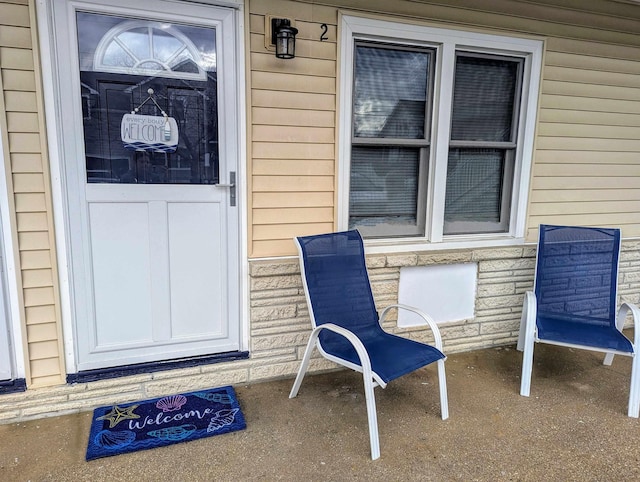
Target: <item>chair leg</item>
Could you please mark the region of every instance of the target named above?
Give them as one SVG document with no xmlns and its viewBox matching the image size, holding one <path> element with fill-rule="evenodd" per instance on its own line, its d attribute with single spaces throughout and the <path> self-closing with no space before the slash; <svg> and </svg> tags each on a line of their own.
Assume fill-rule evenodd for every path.
<svg viewBox="0 0 640 482">
<path fill-rule="evenodd" d="M 300 387 L 303 379 L 308 367 L 310 361 L 311 355 L 318 339 L 319 331 L 314 330 L 311 334 L 297 375 L 293 386 L 290 393 L 289 398 L 293 398 L 297 396 Z"/>
<path fill-rule="evenodd" d="M 523 336 L 522 345 L 523 353 L 520 395 L 529 397 L 530 393 L 530 389 L 532 373 L 534 345 L 535 343 L 533 328 L 530 324 L 535 322 L 535 320 L 527 319 Z"/>
<path fill-rule="evenodd" d="M 516 349 L 519 351 L 524 351 L 525 340 L 526 336 L 526 320 L 527 314 L 525 310 L 523 309 L 520 326 Z"/>
<path fill-rule="evenodd" d="M 373 461 L 380 457 L 379 436 L 378 429 L 377 416 L 373 380 L 371 374 L 364 374 L 364 385 L 368 419 L 371 450 L 371 457 Z"/>
<path fill-rule="evenodd" d="M 630 392 L 628 410 L 628 417 L 638 418 L 640 413 L 640 357 L 636 352 L 633 357 L 632 364 L 631 377 Z"/>
<path fill-rule="evenodd" d="M 534 292 L 528 291 L 525 294 L 517 349 L 523 352 L 520 395 L 529 397 L 530 391 L 533 361 L 533 356 L 535 341 L 536 317 L 537 309 L 536 298 Z"/>
<path fill-rule="evenodd" d="M 449 416 L 447 390 L 446 381 L 444 360 L 440 359 L 442 360 L 438 360 L 437 364 L 439 383 L 440 396 L 441 410 L 441 414 L 442 420 L 446 420 Z"/>
<path fill-rule="evenodd" d="M 528 397 L 530 394 L 530 390 L 532 371 L 533 360 L 534 342 L 532 338 L 530 341 L 525 344 L 524 349 L 522 367 L 521 382 L 521 386 L 520 395 Z"/>
<path fill-rule="evenodd" d="M 614 354 L 612 353 L 607 353 L 605 356 L 603 363 L 603 365 L 609 366 L 611 365 L 614 358 Z"/>
</svg>

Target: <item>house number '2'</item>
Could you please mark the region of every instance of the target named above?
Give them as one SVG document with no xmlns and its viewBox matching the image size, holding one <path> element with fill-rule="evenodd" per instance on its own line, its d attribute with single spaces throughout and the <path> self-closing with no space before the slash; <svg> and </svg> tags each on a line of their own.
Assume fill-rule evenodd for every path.
<svg viewBox="0 0 640 482">
<path fill-rule="evenodd" d="M 328 27 L 326 23 L 323 23 L 321 26 L 322 32 L 320 37 L 320 41 L 323 41 L 328 40 L 327 31 L 328 33 Z"/>
</svg>

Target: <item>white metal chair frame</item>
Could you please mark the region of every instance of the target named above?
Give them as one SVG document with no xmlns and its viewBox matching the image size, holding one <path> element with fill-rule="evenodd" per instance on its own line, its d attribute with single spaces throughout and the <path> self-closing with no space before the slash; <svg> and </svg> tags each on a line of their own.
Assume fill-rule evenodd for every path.
<svg viewBox="0 0 640 482">
<path fill-rule="evenodd" d="M 305 350 L 301 365 L 290 393 L 289 398 L 296 397 L 310 362 L 313 349 L 317 347 L 321 354 L 326 358 L 338 364 L 354 370 L 363 374 L 364 386 L 368 420 L 372 461 L 380 458 L 379 437 L 375 399 L 374 388 L 378 386 L 385 388 L 387 384 L 372 370 L 369 356 L 364 346 L 358 337 L 349 330 L 331 323 L 317 325 L 313 312 L 302 260 L 302 250 L 297 238 L 295 241 L 300 254 L 300 266 L 305 293 L 310 313 L 313 329 Z M 344 336 L 352 345 L 360 358 L 361 366 L 356 365 L 345 360 L 334 356 L 323 350 L 319 340 L 319 335 L 323 328 Z M 387 307 L 381 312 L 379 322 L 381 326 L 390 309 L 403 309 L 411 311 L 421 316 L 433 332 L 434 340 L 433 346 L 442 352 L 443 346 L 440 332 L 434 320 L 424 312 L 416 308 L 401 304 L 395 304 Z M 446 358 L 436 361 L 437 365 L 442 419 L 446 420 L 449 416 L 444 362 Z"/>
<path fill-rule="evenodd" d="M 539 338 L 536 322 L 537 314 L 537 298 L 534 291 L 526 291 L 524 300 L 517 349 L 523 352 L 523 357 L 520 394 L 526 397 L 530 396 L 531 379 L 532 375 L 534 343 L 542 343 L 605 353 L 603 364 L 610 366 L 615 355 L 632 356 L 632 364 L 628 413 L 629 417 L 638 418 L 640 413 L 640 358 L 636 352 L 640 346 L 640 309 L 635 305 L 628 303 L 622 303 L 617 313 L 616 320 L 616 328 L 622 333 L 628 313 L 632 314 L 634 330 L 633 352 L 629 353 L 620 351 L 575 344 L 565 343 Z"/>
</svg>

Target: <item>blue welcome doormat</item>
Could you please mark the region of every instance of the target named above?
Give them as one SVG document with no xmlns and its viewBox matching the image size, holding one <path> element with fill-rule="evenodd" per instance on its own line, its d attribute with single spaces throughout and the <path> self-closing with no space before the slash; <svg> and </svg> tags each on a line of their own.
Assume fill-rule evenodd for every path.
<svg viewBox="0 0 640 482">
<path fill-rule="evenodd" d="M 101 407 L 94 410 L 86 456 L 88 460 L 141 450 L 154 448 L 172 444 L 226 433 L 246 428 L 246 424 L 234 391 L 231 385 L 207 390 L 175 395 L 137 402 Z"/>
</svg>

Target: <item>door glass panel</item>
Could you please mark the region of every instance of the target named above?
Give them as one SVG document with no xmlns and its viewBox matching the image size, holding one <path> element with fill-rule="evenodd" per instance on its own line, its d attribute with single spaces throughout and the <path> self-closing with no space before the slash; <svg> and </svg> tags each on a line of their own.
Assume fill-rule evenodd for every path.
<svg viewBox="0 0 640 482">
<path fill-rule="evenodd" d="M 153 48 L 154 46 L 154 58 L 167 59 L 175 56 L 175 54 L 185 48 L 184 44 L 174 37 L 164 32 L 158 32 L 154 37 Z"/>
<path fill-rule="evenodd" d="M 117 41 L 121 42 L 124 47 L 132 53 L 134 58 L 141 59 L 145 59 L 150 58 L 149 46 L 150 42 L 150 32 L 145 28 L 131 28 L 131 29 L 123 32 L 116 37 Z M 155 38 L 153 40 L 155 43 Z"/>
<path fill-rule="evenodd" d="M 86 162 L 86 181 L 91 183 L 164 184 L 216 184 L 219 180 L 216 39 L 215 29 L 79 12 L 77 16 L 78 44 Z"/>
</svg>

